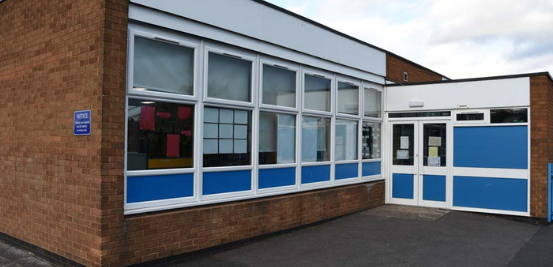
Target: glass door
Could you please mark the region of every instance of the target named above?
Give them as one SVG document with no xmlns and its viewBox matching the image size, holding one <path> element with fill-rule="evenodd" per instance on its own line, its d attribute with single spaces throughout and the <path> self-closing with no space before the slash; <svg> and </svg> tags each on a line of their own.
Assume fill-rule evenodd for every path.
<svg viewBox="0 0 553 267">
<path fill-rule="evenodd" d="M 398 204 L 446 208 L 446 185 L 448 174 L 449 159 L 448 154 L 449 140 L 448 133 L 449 121 L 425 121 L 395 122 L 391 123 L 391 142 L 392 144 L 390 173 L 389 178 L 390 185 L 389 189 L 391 194 L 390 203 Z"/>
<path fill-rule="evenodd" d="M 418 163 L 418 206 L 424 206 L 446 208 L 446 185 L 448 173 L 448 138 L 447 134 L 448 130 L 448 121 L 419 121 L 420 137 L 419 144 L 421 144 L 419 154 L 422 155 Z"/>
<path fill-rule="evenodd" d="M 415 121 L 413 122 L 399 122 L 391 124 L 392 146 L 392 158 L 390 170 L 390 187 L 391 195 L 390 202 L 394 204 L 418 205 L 417 197 L 418 187 L 418 183 L 416 177 L 418 177 L 418 140 L 418 130 L 419 124 Z"/>
</svg>

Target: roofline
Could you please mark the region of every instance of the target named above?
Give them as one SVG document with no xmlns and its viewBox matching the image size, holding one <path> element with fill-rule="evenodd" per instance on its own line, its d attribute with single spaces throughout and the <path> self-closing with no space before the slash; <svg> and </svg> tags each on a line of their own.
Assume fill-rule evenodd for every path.
<svg viewBox="0 0 553 267">
<path fill-rule="evenodd" d="M 519 78 L 526 77 L 541 76 L 546 75 L 553 84 L 553 78 L 549 72 L 546 71 L 544 72 L 526 73 L 522 74 L 504 75 L 500 76 L 478 77 L 474 78 L 458 79 L 454 80 L 434 81 L 425 82 L 409 83 L 401 83 L 391 84 L 385 85 L 388 87 L 409 86 L 416 85 L 444 84 L 450 83 L 471 82 L 477 81 L 496 80 L 504 79 Z"/>
<path fill-rule="evenodd" d="M 261 4 L 279 11 L 299 19 L 319 27 L 341 36 L 351 40 L 370 47 L 385 53 L 395 56 L 412 64 L 416 66 L 424 69 L 442 77 L 449 80 L 451 79 L 446 76 L 441 74 L 433 70 L 423 66 L 415 62 L 384 49 L 361 40 L 329 27 L 320 23 L 298 14 L 268 2 L 264 0 L 250 0 L 260 4 Z"/>
</svg>

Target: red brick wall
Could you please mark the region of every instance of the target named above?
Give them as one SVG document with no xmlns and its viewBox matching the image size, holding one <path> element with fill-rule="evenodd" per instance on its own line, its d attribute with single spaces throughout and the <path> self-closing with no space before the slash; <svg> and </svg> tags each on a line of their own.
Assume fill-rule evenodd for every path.
<svg viewBox="0 0 553 267">
<path fill-rule="evenodd" d="M 117 127 L 111 125 L 111 120 L 116 120 L 114 115 L 120 116 L 119 120 L 124 121 L 122 113 L 102 112 L 103 107 L 111 105 L 111 89 L 117 86 L 117 94 L 121 95 L 120 83 L 112 83 L 112 75 L 104 70 L 112 65 L 111 50 L 103 50 L 112 46 L 111 36 L 122 34 L 111 30 L 114 26 L 110 20 L 112 10 L 124 10 L 126 15 L 126 0 L 121 6 L 104 0 L 84 1 L 70 0 L 48 1 L 22 0 L 5 0 L 0 5 L 0 128 L 0 232 L 35 245 L 79 263 L 92 266 L 99 266 L 101 259 L 101 233 L 103 200 L 102 195 L 109 190 L 102 182 L 114 179 L 109 170 L 112 165 L 110 157 L 116 147 L 110 145 L 110 132 Z M 72 129 L 73 111 L 87 109 L 92 110 L 92 134 L 88 136 L 73 136 Z M 127 22 L 119 19 L 115 23 Z"/>
<path fill-rule="evenodd" d="M 408 73 L 408 83 L 420 82 L 437 81 L 442 81 L 442 76 L 435 73 L 427 69 L 423 68 L 401 58 L 391 54 L 386 54 L 386 70 L 387 80 L 396 83 L 406 83 L 403 79 L 403 73 L 406 72 Z"/>
<path fill-rule="evenodd" d="M 384 181 L 365 184 L 361 184 L 274 197 L 200 207 L 161 212 L 154 214 L 146 214 L 127 217 L 116 226 L 114 234 L 104 246 L 106 256 L 104 263 L 108 266 L 123 266 L 162 258 L 207 248 L 227 243 L 300 226 L 366 209 L 384 204 Z"/>
<path fill-rule="evenodd" d="M 541 75 L 530 77 L 531 95 L 531 166 L 531 185 L 530 192 L 531 196 L 530 211 L 532 217 L 547 218 L 547 164 L 553 161 L 553 83 L 547 75 Z"/>
</svg>

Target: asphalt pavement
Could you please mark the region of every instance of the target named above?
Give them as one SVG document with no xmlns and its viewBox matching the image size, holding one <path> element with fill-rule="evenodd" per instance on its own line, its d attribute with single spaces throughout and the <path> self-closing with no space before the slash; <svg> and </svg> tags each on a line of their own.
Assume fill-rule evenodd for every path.
<svg viewBox="0 0 553 267">
<path fill-rule="evenodd" d="M 461 266 L 484 267 L 553 266 L 553 226 L 538 225 L 528 222 L 512 220 L 504 217 L 473 213 L 390 205 L 357 213 L 312 226 L 275 235 L 192 258 L 185 258 L 169 264 L 165 263 L 161 266 L 181 267 L 212 266 L 222 267 L 277 266 L 323 266 L 446 266 L 450 267 Z M 0 242 L 0 266 L 54 266 L 28 252 Z"/>
</svg>

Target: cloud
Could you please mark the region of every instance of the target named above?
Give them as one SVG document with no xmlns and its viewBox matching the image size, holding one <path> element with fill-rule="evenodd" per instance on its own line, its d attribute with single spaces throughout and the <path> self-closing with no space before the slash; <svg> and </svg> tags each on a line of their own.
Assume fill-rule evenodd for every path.
<svg viewBox="0 0 553 267">
<path fill-rule="evenodd" d="M 270 0 L 272 2 L 333 28 L 410 59 L 452 78 L 458 78 L 544 71 L 553 71 L 553 0 L 465 0 L 461 1 L 441 0 L 388 1 L 384 0 Z"/>
</svg>

